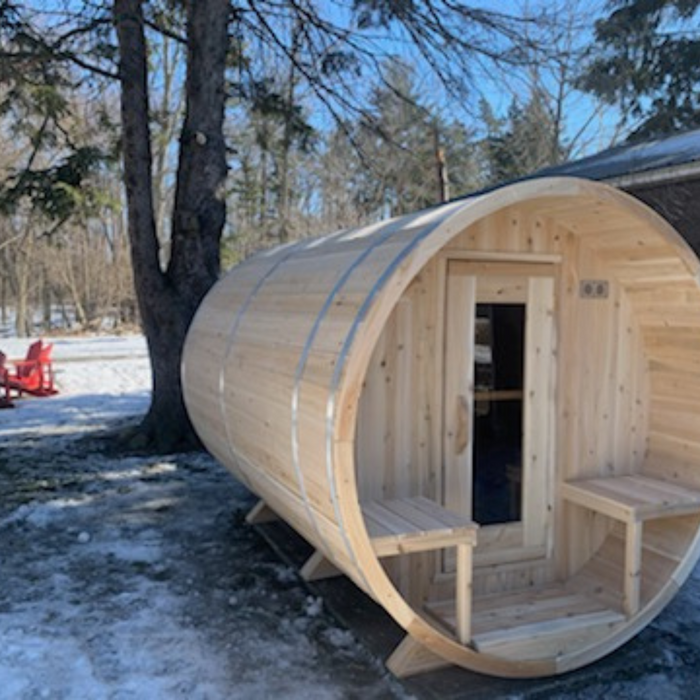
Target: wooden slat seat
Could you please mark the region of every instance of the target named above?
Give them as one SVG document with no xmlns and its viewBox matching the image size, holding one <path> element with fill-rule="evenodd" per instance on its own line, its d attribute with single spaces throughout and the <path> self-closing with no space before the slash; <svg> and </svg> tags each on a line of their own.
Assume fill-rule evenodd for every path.
<svg viewBox="0 0 700 700">
<path fill-rule="evenodd" d="M 455 602 L 451 612 L 457 638 L 463 645 L 471 642 L 472 548 L 476 545 L 478 524 L 445 508 L 425 497 L 413 497 L 361 503 L 365 524 L 374 550 L 378 558 L 443 549 L 454 546 L 456 550 L 456 587 Z M 401 677 L 447 665 L 445 660 L 432 652 L 408 634 L 387 661 L 388 668 Z M 316 549 L 302 568 L 301 575 L 307 582 L 339 575 L 343 572 L 322 552 Z M 246 518 L 252 524 L 268 522 L 275 514 L 261 500 Z"/>
<path fill-rule="evenodd" d="M 625 522 L 631 520 L 640 521 L 677 515 L 691 514 L 700 511 L 700 491 L 691 490 L 673 483 L 638 475 L 570 481 L 563 484 L 563 495 L 568 500 L 590 508 Z"/>
<path fill-rule="evenodd" d="M 475 545 L 478 526 L 472 521 L 442 507 L 435 502 L 424 497 L 415 497 L 380 501 L 371 501 L 362 504 L 362 510 L 367 528 L 375 551 L 379 557 L 438 549 L 463 544 Z"/>
<path fill-rule="evenodd" d="M 457 553 L 456 584 L 456 631 L 458 640 L 465 645 L 470 641 L 471 629 L 472 548 L 476 545 L 478 525 L 472 521 L 448 510 L 426 497 L 414 497 L 362 503 L 362 509 L 366 525 L 375 552 L 378 558 L 439 549 L 455 546 Z"/>
<path fill-rule="evenodd" d="M 647 520 L 700 513 L 700 492 L 677 484 L 640 475 L 632 475 L 569 481 L 562 484 L 562 497 L 570 502 L 608 516 L 624 523 L 626 527 L 625 557 L 624 610 L 629 615 L 635 614 L 639 610 L 643 522 Z"/>
</svg>

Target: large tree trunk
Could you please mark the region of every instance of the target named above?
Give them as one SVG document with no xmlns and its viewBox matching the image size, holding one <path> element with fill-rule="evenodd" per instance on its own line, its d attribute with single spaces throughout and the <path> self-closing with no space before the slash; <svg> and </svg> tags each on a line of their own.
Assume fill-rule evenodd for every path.
<svg viewBox="0 0 700 700">
<path fill-rule="evenodd" d="M 172 233 L 172 249 L 168 269 L 163 273 L 159 263 L 159 248 L 154 215 L 151 148 L 147 83 L 147 50 L 141 0 L 114 0 L 114 17 L 120 49 L 120 78 L 122 93 L 123 152 L 132 261 L 137 298 L 148 345 L 153 374 L 153 390 L 151 406 L 142 426 L 148 442 L 161 450 L 177 449 L 193 444 L 195 437 L 183 404 L 180 374 L 180 364 L 185 335 L 201 299 L 217 278 L 219 270 L 219 244 L 225 218 L 224 183 L 226 171 L 223 119 L 225 98 L 224 80 L 229 9 L 228 0 L 190 0 L 187 4 L 188 42 L 185 121 L 182 132 Z"/>
</svg>

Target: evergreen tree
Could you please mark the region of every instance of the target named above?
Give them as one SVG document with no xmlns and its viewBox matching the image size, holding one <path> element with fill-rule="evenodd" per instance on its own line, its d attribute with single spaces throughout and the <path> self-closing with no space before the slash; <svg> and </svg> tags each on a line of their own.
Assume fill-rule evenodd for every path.
<svg viewBox="0 0 700 700">
<path fill-rule="evenodd" d="M 487 182 L 492 185 L 499 184 L 528 175 L 546 166 L 555 165 L 565 160 L 566 150 L 559 140 L 560 134 L 542 97 L 538 92 L 534 92 L 526 104 L 522 105 L 515 99 L 511 102 L 506 118 L 496 118 L 490 105 L 484 100 L 481 105 L 482 119 L 487 131 L 486 135 L 482 142 L 483 165 Z"/>
<path fill-rule="evenodd" d="M 590 52 L 591 58 L 580 81 L 582 87 L 609 102 L 618 102 L 626 118 L 636 123 L 630 139 L 637 140 L 667 134 L 680 130 L 700 127 L 700 2 L 696 0 L 615 0 L 611 3 L 614 8 L 608 17 L 596 23 L 596 42 Z"/>
<path fill-rule="evenodd" d="M 436 110 L 422 104 L 413 69 L 402 62 L 392 61 L 385 65 L 383 83 L 373 89 L 365 115 L 351 125 L 345 124 L 359 152 L 351 161 L 354 172 L 350 182 L 356 205 L 361 212 L 363 220 L 399 215 L 427 207 L 478 188 L 477 168 L 471 134 L 462 124 L 445 120 Z"/>
</svg>

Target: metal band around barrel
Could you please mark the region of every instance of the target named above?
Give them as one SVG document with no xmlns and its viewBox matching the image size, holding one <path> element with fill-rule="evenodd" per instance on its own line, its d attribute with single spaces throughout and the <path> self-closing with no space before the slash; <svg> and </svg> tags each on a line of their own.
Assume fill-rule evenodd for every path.
<svg viewBox="0 0 700 700">
<path fill-rule="evenodd" d="M 238 459 L 233 449 L 233 443 L 229 428 L 229 424 L 224 396 L 225 384 L 225 371 L 235 340 L 238 329 L 251 304 L 264 285 L 281 266 L 285 262 L 298 252 L 319 245 L 342 235 L 347 232 L 343 230 L 321 239 L 317 238 L 304 239 L 290 244 L 285 251 L 281 250 L 277 252 L 282 253 L 266 272 L 262 275 L 251 289 L 243 303 L 239 308 L 230 331 L 223 358 L 219 378 L 219 388 L 220 408 L 227 439 L 227 447 L 232 458 Z M 307 500 L 302 479 L 295 464 L 295 471 L 307 516 L 320 537 Z"/>
<path fill-rule="evenodd" d="M 292 397 L 292 429 L 291 436 L 293 461 L 301 485 L 304 481 L 300 463 L 298 427 L 299 397 L 301 384 L 311 350 L 321 325 L 338 293 L 353 273 L 373 252 L 393 235 L 405 228 L 407 221 L 407 216 L 384 225 L 385 230 L 376 235 L 376 239 L 353 260 L 334 284 L 318 314 L 307 338 L 297 366 Z M 332 500 L 341 535 L 351 560 L 366 586 L 369 586 L 359 565 L 342 526 L 342 521 L 334 494 L 334 485 L 331 479 L 330 484 Z M 320 533 L 315 515 L 312 516 L 314 527 L 321 541 L 325 541 Z M 304 495 L 306 490 L 302 485 Z"/>
<path fill-rule="evenodd" d="M 298 241 L 289 245 L 285 253 L 281 254 L 265 273 L 259 278 L 248 294 L 236 313 L 226 344 L 219 373 L 219 406 L 224 425 L 229 453 L 234 459 L 238 458 L 233 451 L 232 441 L 230 432 L 225 399 L 225 372 L 238 329 L 250 305 L 259 291 L 265 283 L 274 273 L 284 261 L 290 258 L 303 243 L 308 243 L 308 241 Z"/>
<path fill-rule="evenodd" d="M 440 217 L 436 222 L 421 229 L 387 266 L 371 288 L 357 313 L 338 356 L 330 384 L 327 404 L 326 423 L 326 469 L 331 491 L 331 496 L 334 508 L 347 550 L 354 561 L 354 554 L 346 535 L 343 519 L 339 507 L 338 498 L 333 471 L 333 429 L 335 417 L 337 391 L 343 367 L 359 326 L 365 317 L 374 299 L 385 284 L 401 263 L 420 242 L 426 238 L 436 229 L 444 223 L 446 217 Z"/>
</svg>

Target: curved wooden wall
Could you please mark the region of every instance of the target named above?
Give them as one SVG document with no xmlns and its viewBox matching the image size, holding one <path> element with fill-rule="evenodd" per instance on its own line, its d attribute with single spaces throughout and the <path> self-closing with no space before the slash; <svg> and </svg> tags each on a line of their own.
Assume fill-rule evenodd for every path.
<svg viewBox="0 0 700 700">
<path fill-rule="evenodd" d="M 474 670 L 506 676 L 529 676 L 559 673 L 592 661 L 623 643 L 658 613 L 699 558 L 698 516 L 656 521 L 644 532 L 645 544 L 674 554 L 642 592 L 642 610 L 601 637 L 551 653 L 501 656 L 459 644 L 454 637 L 421 613 L 402 586 L 401 575 L 378 562 L 368 537 L 358 501 L 378 490 L 391 490 L 365 461 L 376 458 L 377 430 L 392 430 L 371 408 L 397 326 L 420 308 L 441 309 L 435 282 L 442 256 L 508 261 L 512 259 L 556 262 L 557 327 L 556 430 L 554 449 L 557 474 L 548 506 L 557 536 L 543 566 L 526 574 L 544 582 L 565 579 L 592 587 L 607 558 L 618 556 L 619 528 L 608 518 L 563 508 L 556 489 L 561 480 L 646 472 L 700 488 L 700 370 L 698 332 L 700 328 L 699 266 L 690 249 L 664 221 L 636 200 L 605 186 L 564 177 L 526 182 L 383 223 L 288 245 L 253 257 L 224 276 L 205 299 L 188 334 L 183 363 L 185 400 L 195 427 L 209 450 L 332 562 L 382 605 L 410 635 L 442 658 Z M 432 389 L 416 385 L 409 406 L 421 405 L 419 411 L 405 413 L 413 434 L 425 437 L 420 443 L 404 442 L 411 455 L 422 453 L 415 483 L 400 487 L 437 498 L 430 475 L 446 457 L 434 427 L 436 407 Z M 477 553 L 486 564 L 475 572 L 475 595 L 516 590 L 523 571 L 509 575 L 488 565 L 488 536 Z M 423 344 L 410 361 L 416 377 L 440 370 L 439 354 L 429 339 L 436 326 L 427 310 L 428 328 L 425 334 L 411 325 L 411 335 Z M 606 312 L 579 303 L 580 280 L 604 278 L 610 281 L 610 303 Z M 381 452 L 383 464 L 401 465 L 394 453 Z M 586 543 L 572 546 L 572 537 L 586 527 Z M 420 413 L 434 417 L 421 427 Z"/>
</svg>

